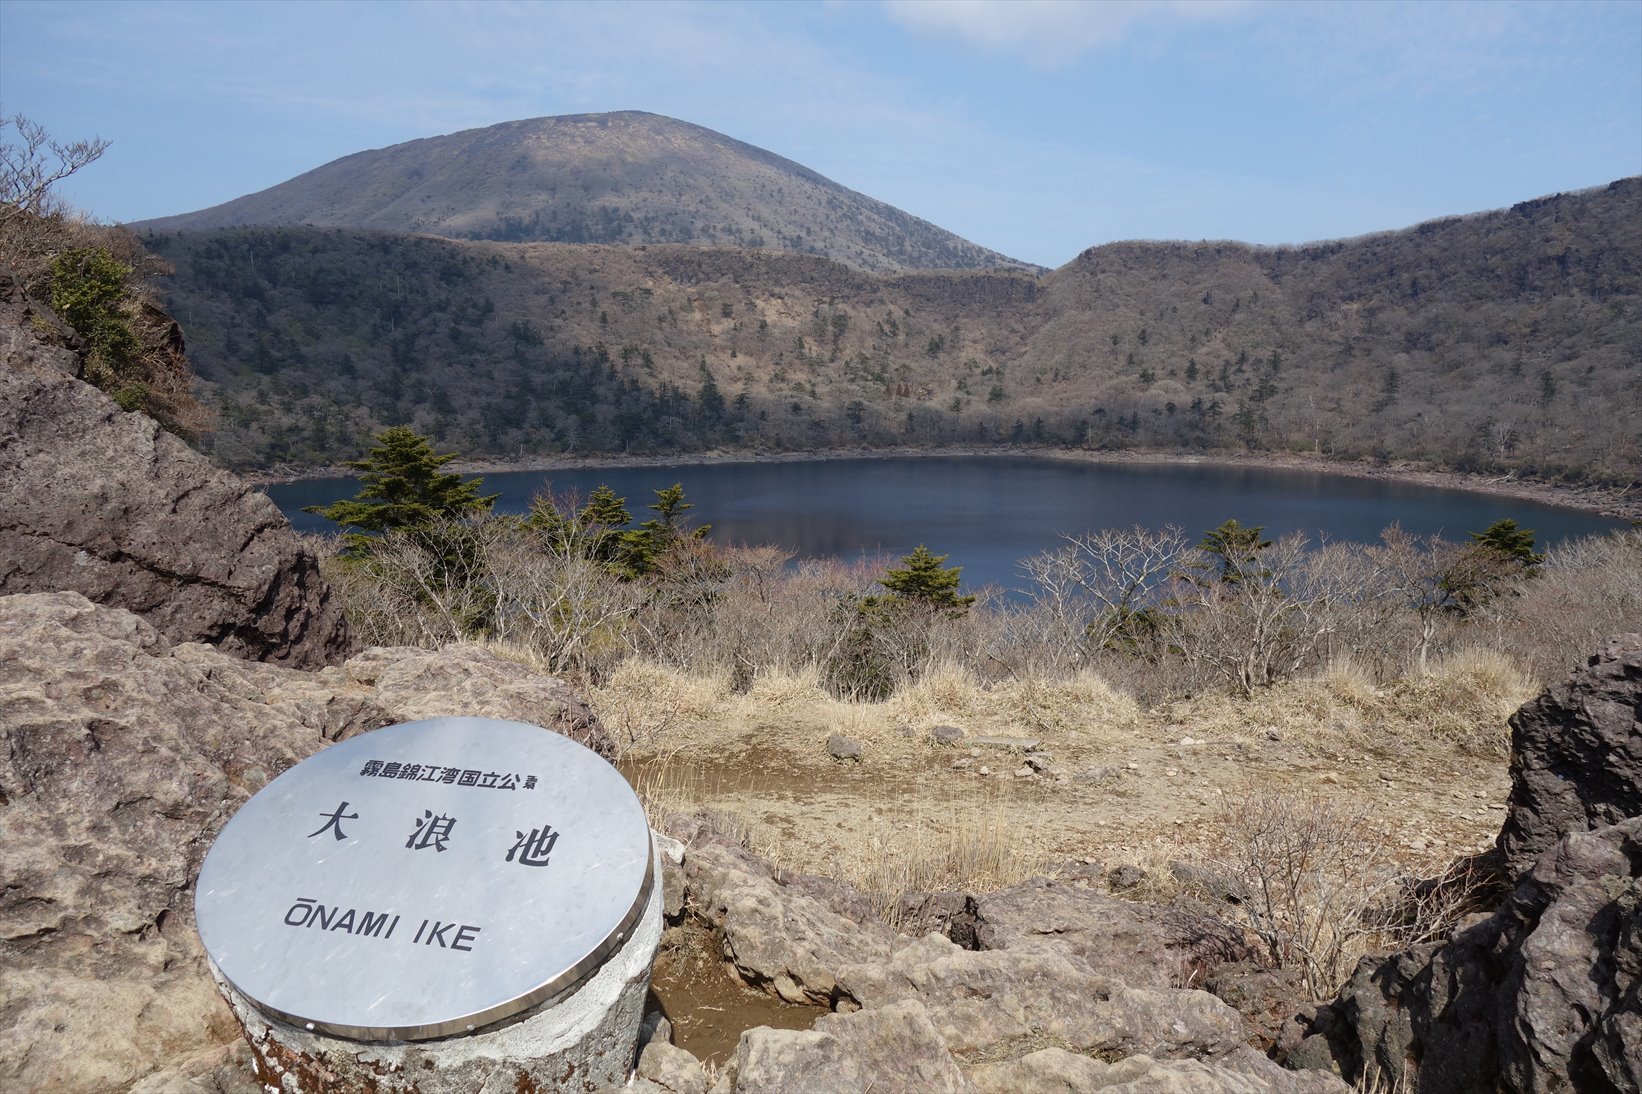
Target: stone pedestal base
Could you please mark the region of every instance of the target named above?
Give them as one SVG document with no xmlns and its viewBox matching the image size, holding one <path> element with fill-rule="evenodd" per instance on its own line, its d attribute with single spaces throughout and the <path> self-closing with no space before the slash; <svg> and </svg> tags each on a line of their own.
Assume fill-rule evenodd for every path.
<svg viewBox="0 0 1642 1094">
<path fill-rule="evenodd" d="M 258 1078 L 277 1094 L 366 1091 L 399 1094 L 466 1094 L 477 1091 L 591 1091 L 624 1085 L 631 1072 L 653 963 L 662 932 L 662 864 L 658 853 L 650 898 L 630 937 L 588 980 L 564 998 L 465 1036 L 418 1042 L 362 1042 L 313 1033 L 265 1015 L 212 970 L 251 1047 Z"/>
</svg>

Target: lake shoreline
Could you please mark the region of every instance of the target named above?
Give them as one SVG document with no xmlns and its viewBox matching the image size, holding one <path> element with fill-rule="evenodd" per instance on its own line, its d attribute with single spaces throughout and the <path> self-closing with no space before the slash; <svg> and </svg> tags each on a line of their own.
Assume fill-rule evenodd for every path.
<svg viewBox="0 0 1642 1094">
<path fill-rule="evenodd" d="M 451 469 L 465 474 L 710 465 L 814 462 L 851 459 L 896 459 L 968 456 L 1018 456 L 1094 464 L 1141 464 L 1221 467 L 1303 471 L 1363 479 L 1386 480 L 1511 497 L 1633 521 L 1642 521 L 1642 489 L 1582 486 L 1425 468 L 1406 462 L 1336 461 L 1294 454 L 1272 455 L 1225 453 L 1202 454 L 1149 450 L 1095 451 L 1023 446 L 993 447 L 972 445 L 891 449 L 838 448 L 804 452 L 757 453 L 738 450 L 647 456 L 541 457 L 517 461 L 465 459 L 452 462 Z M 355 470 L 343 466 L 240 473 L 240 477 L 256 486 L 350 476 Z"/>
</svg>

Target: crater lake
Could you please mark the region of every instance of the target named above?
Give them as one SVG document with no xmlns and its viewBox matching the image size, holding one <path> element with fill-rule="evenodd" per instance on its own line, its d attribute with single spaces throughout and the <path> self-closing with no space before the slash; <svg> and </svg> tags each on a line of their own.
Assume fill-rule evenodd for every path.
<svg viewBox="0 0 1642 1094">
<path fill-rule="evenodd" d="M 488 473 L 483 476 L 485 493 L 500 493 L 496 511 L 521 514 L 542 491 L 584 497 L 604 483 L 625 499 L 636 521 L 645 520 L 655 490 L 682 483 L 692 524 L 711 524 L 710 539 L 719 544 L 779 545 L 799 558 L 884 556 L 893 561 L 923 543 L 961 568 L 965 588 L 1022 586 L 1019 560 L 1059 545 L 1063 537 L 1113 527 L 1177 525 L 1195 539 L 1227 519 L 1263 527 L 1269 539 L 1298 530 L 1315 539 L 1373 542 L 1393 522 L 1414 535 L 1439 534 L 1457 542 L 1505 517 L 1534 532 L 1539 550 L 1567 539 L 1627 528 L 1628 522 L 1571 508 L 1478 492 L 1314 471 L 1187 463 L 1099 463 L 1035 456 L 989 455 L 830 459 L 787 462 L 687 463 Z M 301 508 L 354 496 L 360 485 L 353 477 L 271 483 L 266 491 L 299 531 L 335 531 L 336 525 Z"/>
</svg>

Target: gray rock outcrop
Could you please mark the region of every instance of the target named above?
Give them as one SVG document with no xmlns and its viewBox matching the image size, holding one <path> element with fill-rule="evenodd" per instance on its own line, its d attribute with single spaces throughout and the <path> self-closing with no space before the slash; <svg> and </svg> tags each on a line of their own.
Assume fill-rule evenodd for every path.
<svg viewBox="0 0 1642 1094">
<path fill-rule="evenodd" d="M 1349 1080 L 1431 1094 L 1493 1091 L 1642 1090 L 1642 764 L 1642 636 L 1628 635 L 1610 641 L 1565 683 L 1549 689 L 1513 716 L 1512 807 L 1498 842 L 1514 886 L 1500 909 L 1464 923 L 1447 941 L 1363 961 L 1335 1001 L 1292 1025 L 1278 1043 L 1292 1065 L 1335 1068 Z"/>
<path fill-rule="evenodd" d="M 1254 956 L 1240 931 L 1212 915 L 1184 906 L 1156 907 L 1115 898 L 1102 891 L 1105 883 L 1073 878 L 1036 878 L 1008 889 L 976 898 L 974 934 L 979 948 L 1018 951 L 1048 948 L 1070 955 L 1093 972 L 1138 987 L 1162 987 L 1197 982 L 1222 963 L 1248 960 Z"/>
<path fill-rule="evenodd" d="M 0 267 L 0 361 L 16 369 L 35 372 L 54 372 L 70 377 L 78 377 L 81 372 L 80 338 L 47 308 L 33 301 L 9 270 Z"/>
<path fill-rule="evenodd" d="M 229 658 L 201 644 L 173 645 L 150 624 L 131 612 L 93 604 L 75 592 L 0 597 L 0 848 L 4 848 L 5 884 L 0 890 L 0 1089 L 122 1090 L 180 1060 L 233 1041 L 240 1033 L 210 980 L 192 918 L 192 883 L 215 832 L 249 796 L 283 770 L 333 741 L 395 722 L 440 715 L 478 714 L 548 725 L 610 756 L 611 744 L 587 708 L 561 684 L 474 646 L 440 651 L 371 649 L 343 666 L 311 673 Z"/>
<path fill-rule="evenodd" d="M 722 936 L 724 957 L 746 983 L 770 992 L 789 1003 L 831 1006 L 836 995 L 838 971 L 849 965 L 888 958 L 894 934 L 875 917 L 864 897 L 823 878 L 791 876 L 778 881 L 770 864 L 713 831 L 697 818 L 676 818 L 667 825 L 668 834 L 688 844 L 683 869 L 692 913 Z"/>
<path fill-rule="evenodd" d="M 1532 867 L 1541 854 L 1569 832 L 1596 828 L 1642 814 L 1642 633 L 1613 637 L 1565 681 L 1551 687 L 1512 715 L 1512 786 L 1507 816 L 1497 841 L 1510 876 L 1517 877 Z"/>
<path fill-rule="evenodd" d="M 79 365 L 74 342 L 53 318 L 12 283 L 0 282 L 0 595 L 73 590 L 99 603 L 135 611 L 172 642 L 206 642 L 236 656 L 310 669 L 340 662 L 351 650 L 345 622 L 312 554 L 301 546 L 273 502 L 228 472 L 220 471 L 146 415 L 125 412 L 103 393 L 75 378 Z"/>
<path fill-rule="evenodd" d="M 832 1008 L 805 1031 L 758 1027 L 745 1032 L 713 1089 L 743 1091 L 1187 1089 L 1265 1091 L 1344 1091 L 1341 1081 L 1327 1072 L 1287 1072 L 1250 1046 L 1251 1032 L 1237 1012 L 1213 995 L 1181 986 L 1248 952 L 1234 932 L 1207 912 L 1130 905 L 1103 892 L 1093 872 L 1037 879 L 986 897 L 934 894 L 904 899 L 902 907 L 924 910 L 910 921 L 933 929 L 917 938 L 895 933 L 876 918 L 862 894 L 826 879 L 781 873 L 698 818 L 676 817 L 666 827 L 682 843 L 688 912 L 721 934 L 726 965 L 743 981 L 788 1001 Z"/>
</svg>

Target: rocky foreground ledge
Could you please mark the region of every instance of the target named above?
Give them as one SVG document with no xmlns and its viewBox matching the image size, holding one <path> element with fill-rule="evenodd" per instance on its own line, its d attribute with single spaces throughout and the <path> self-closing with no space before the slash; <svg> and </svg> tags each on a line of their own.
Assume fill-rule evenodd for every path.
<svg viewBox="0 0 1642 1094">
<path fill-rule="evenodd" d="M 666 1021 L 653 1020 L 630 1088 L 647 1092 L 885 1090 L 1140 1090 L 1339 1091 L 1360 1080 L 1417 1091 L 1637 1089 L 1642 1046 L 1642 790 L 1642 636 L 1624 636 L 1513 719 L 1516 782 L 1501 862 L 1528 862 L 1499 910 L 1467 921 L 1449 941 L 1365 962 L 1338 1000 L 1288 1021 L 1280 975 L 1263 968 L 1211 899 L 1162 907 L 1120 900 L 1099 868 L 1079 867 L 990 894 L 911 894 L 900 909 L 898 932 L 877 919 L 861 894 L 828 879 L 785 874 L 697 816 L 666 821 L 672 865 L 664 878 L 669 919 L 710 932 L 725 974 L 781 999 L 827 1008 L 808 1030 L 749 1029 L 716 1074 L 669 1040 Z M 590 711 L 561 683 L 478 648 L 368 650 L 340 666 L 311 673 L 231 658 L 200 644 L 173 644 L 140 617 L 69 592 L 0 597 L 0 831 L 7 871 L 0 897 L 0 1089 L 254 1091 L 231 1017 L 209 978 L 192 919 L 192 882 L 215 832 L 258 787 L 327 743 L 392 722 L 459 713 L 525 720 L 560 730 L 609 756 L 612 747 Z M 1554 779 L 1537 776 L 1527 763 L 1551 762 Z"/>
<path fill-rule="evenodd" d="M 667 886 L 671 919 L 692 918 L 721 938 L 726 971 L 789 1002 L 829 1007 L 809 1030 L 757 1028 L 746 1031 L 711 1089 L 722 1092 L 903 1090 L 908 1091 L 1158 1090 L 1345 1091 L 1345 1085 L 1328 1071 L 1286 1071 L 1254 1047 L 1261 1033 L 1223 999 L 1189 984 L 1250 985 L 1262 976 L 1240 934 L 1206 908 L 1187 903 L 1160 909 L 1110 896 L 1105 871 L 1086 867 L 982 896 L 915 893 L 904 902 L 902 931 L 893 931 L 872 914 L 860 893 L 825 878 L 786 875 L 719 832 L 705 818 L 680 816 L 665 825 L 678 842 Z M 644 1047 L 632 1088 L 650 1094 L 707 1091 L 708 1074 L 693 1056 L 661 1039 Z"/>
</svg>

